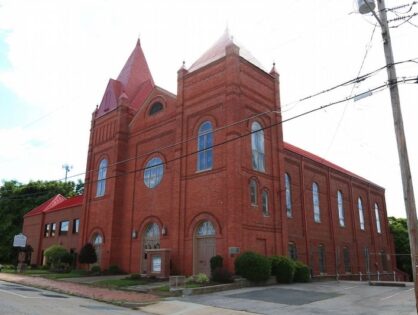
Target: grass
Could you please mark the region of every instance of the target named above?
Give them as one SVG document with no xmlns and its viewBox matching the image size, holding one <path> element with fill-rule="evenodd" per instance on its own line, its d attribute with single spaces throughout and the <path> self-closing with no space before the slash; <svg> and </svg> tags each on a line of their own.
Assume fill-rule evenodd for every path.
<svg viewBox="0 0 418 315">
<path fill-rule="evenodd" d="M 25 275 L 34 276 L 38 276 L 50 279 L 55 279 L 70 278 L 87 276 L 88 272 L 84 270 L 71 270 L 70 272 L 64 273 L 58 273 L 45 269 L 27 269 L 21 274 Z M 12 273 L 14 274 L 19 273 L 14 269 L 3 269 L 2 272 L 7 273 Z"/>
<path fill-rule="evenodd" d="M 125 278 L 123 279 L 113 279 L 103 280 L 92 283 L 93 286 L 96 286 L 108 288 L 116 288 L 132 286 L 138 285 L 142 285 L 147 283 L 150 282 L 144 279 L 135 279 Z"/>
</svg>

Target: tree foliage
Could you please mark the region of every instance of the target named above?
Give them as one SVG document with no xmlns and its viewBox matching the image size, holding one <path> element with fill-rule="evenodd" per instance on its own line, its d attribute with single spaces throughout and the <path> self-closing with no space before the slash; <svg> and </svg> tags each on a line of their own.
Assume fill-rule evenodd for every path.
<svg viewBox="0 0 418 315">
<path fill-rule="evenodd" d="M 14 236 L 22 231 L 23 217 L 27 212 L 38 206 L 52 197 L 58 194 L 68 197 L 75 195 L 82 190 L 82 182 L 75 183 L 73 182 L 45 181 L 32 181 L 26 184 L 22 184 L 13 180 L 11 181 L 5 181 L 0 188 L 0 262 L 7 263 L 16 263 L 16 252 L 12 246 Z"/>
<path fill-rule="evenodd" d="M 412 270 L 409 241 L 407 224 L 407 220 L 405 218 L 401 218 L 389 217 L 389 221 L 390 229 L 394 238 L 396 257 L 397 267 L 401 270 L 409 274 L 411 280 L 412 278 Z"/>
<path fill-rule="evenodd" d="M 90 243 L 86 243 L 82 248 L 80 251 L 79 256 L 79 262 L 83 264 L 93 264 L 97 262 L 97 256 L 94 248 L 92 244 Z"/>
</svg>

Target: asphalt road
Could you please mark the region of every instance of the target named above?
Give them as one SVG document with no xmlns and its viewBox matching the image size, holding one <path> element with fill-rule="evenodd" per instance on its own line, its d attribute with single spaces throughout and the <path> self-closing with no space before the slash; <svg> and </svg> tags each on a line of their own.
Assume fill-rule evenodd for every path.
<svg viewBox="0 0 418 315">
<path fill-rule="evenodd" d="M 40 289 L 24 286 L 17 284 L 0 281 L 0 315 L 55 315 L 92 315 L 103 314 L 126 315 L 134 314 L 138 315 L 147 313 L 120 307 L 87 299 L 67 295 Z"/>
<path fill-rule="evenodd" d="M 181 301 L 225 308 L 267 315 L 305 315 L 310 314 L 333 315 L 407 315 L 416 314 L 413 288 L 411 284 L 406 287 L 379 287 L 369 286 L 367 282 L 335 281 L 315 282 L 303 284 L 279 285 L 267 287 L 253 287 L 204 295 L 190 296 L 176 299 Z"/>
</svg>

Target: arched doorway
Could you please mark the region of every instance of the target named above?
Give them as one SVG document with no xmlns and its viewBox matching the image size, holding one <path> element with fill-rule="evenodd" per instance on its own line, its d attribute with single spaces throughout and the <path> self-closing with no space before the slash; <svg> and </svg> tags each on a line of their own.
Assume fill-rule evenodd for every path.
<svg viewBox="0 0 418 315">
<path fill-rule="evenodd" d="M 216 255 L 216 232 L 211 222 L 209 221 L 203 221 L 197 228 L 194 235 L 194 274 L 203 273 L 210 275 L 210 259 Z"/>
<path fill-rule="evenodd" d="M 92 243 L 96 253 L 97 259 L 97 260 L 96 264 L 100 266 L 101 266 L 101 249 L 102 251 L 103 238 L 101 234 L 99 233 L 95 233 L 92 238 Z"/>
<path fill-rule="evenodd" d="M 142 273 L 147 273 L 148 271 L 148 267 L 146 250 L 149 249 L 156 249 L 160 248 L 160 229 L 157 223 L 151 223 L 146 226 L 143 236 L 142 249 L 141 269 Z"/>
</svg>

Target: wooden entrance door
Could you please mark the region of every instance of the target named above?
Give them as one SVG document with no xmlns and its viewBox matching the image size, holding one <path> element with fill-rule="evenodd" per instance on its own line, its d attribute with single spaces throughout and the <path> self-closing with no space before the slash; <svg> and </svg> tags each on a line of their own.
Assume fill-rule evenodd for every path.
<svg viewBox="0 0 418 315">
<path fill-rule="evenodd" d="M 215 229 L 210 221 L 203 221 L 196 230 L 194 242 L 194 274 L 203 273 L 209 276 L 210 274 L 210 259 L 216 255 L 216 244 Z"/>
</svg>

